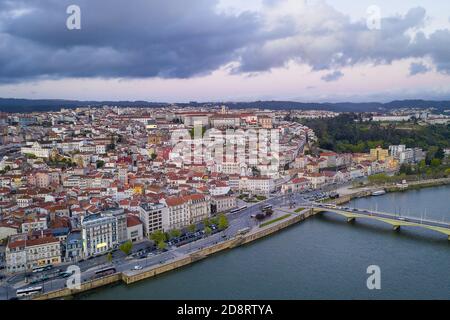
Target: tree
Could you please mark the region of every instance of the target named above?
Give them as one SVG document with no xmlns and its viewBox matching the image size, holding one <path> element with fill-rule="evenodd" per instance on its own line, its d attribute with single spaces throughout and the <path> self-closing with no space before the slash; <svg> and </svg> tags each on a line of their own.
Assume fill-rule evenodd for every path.
<svg viewBox="0 0 450 320">
<path fill-rule="evenodd" d="M 404 174 L 409 175 L 412 173 L 412 169 L 411 165 L 407 164 L 402 164 L 400 168 L 400 174 Z"/>
<path fill-rule="evenodd" d="M 152 153 L 151 156 L 151 160 L 153 160 L 153 161 L 157 158 L 157 154 L 156 153 Z"/>
<path fill-rule="evenodd" d="M 188 231 L 192 233 L 196 231 L 196 225 L 194 224 L 192 224 L 188 226 Z"/>
<path fill-rule="evenodd" d="M 106 258 L 107 258 L 108 263 L 111 263 L 113 259 L 113 257 L 111 253 L 112 252 L 109 252 Z"/>
<path fill-rule="evenodd" d="M 212 229 L 209 227 L 205 227 L 204 232 L 205 230 L 205 234 L 209 236 L 210 235 L 212 234 Z"/>
<path fill-rule="evenodd" d="M 220 230 L 224 230 L 224 229 L 228 228 L 229 224 L 227 217 L 223 214 L 220 214 L 218 220 L 218 226 Z"/>
<path fill-rule="evenodd" d="M 164 241 L 159 241 L 157 245 L 157 246 L 159 250 L 163 250 L 166 249 L 167 245 Z"/>
<path fill-rule="evenodd" d="M 166 238 L 165 234 L 161 231 L 159 230 L 154 232 L 149 236 L 150 240 L 154 240 L 153 241 L 158 243 L 162 241 L 163 243 L 166 239 Z"/>
<path fill-rule="evenodd" d="M 218 217 L 212 217 L 210 220 L 211 224 L 218 225 L 219 221 Z"/>
<path fill-rule="evenodd" d="M 133 245 L 131 241 L 128 241 L 126 242 L 121 245 L 120 245 L 119 249 L 127 255 L 129 255 L 131 253 Z"/>
<path fill-rule="evenodd" d="M 211 225 L 211 222 L 209 218 L 205 218 L 203 221 L 203 223 L 205 227 Z"/>
<path fill-rule="evenodd" d="M 390 181 L 390 177 L 387 175 L 383 173 L 379 174 L 377 174 L 369 176 L 368 178 L 369 182 L 377 184 L 385 183 Z"/>
<path fill-rule="evenodd" d="M 170 231 L 169 234 L 169 235 L 171 239 L 173 238 L 177 238 L 181 236 L 181 231 L 177 229 L 174 229 Z"/>
<path fill-rule="evenodd" d="M 97 170 L 98 169 L 103 168 L 105 164 L 105 162 L 101 160 L 97 160 L 96 163 Z"/>
<path fill-rule="evenodd" d="M 128 256 L 131 253 L 133 245 L 131 241 L 128 241 L 124 243 L 118 248 L 123 252 Z"/>
<path fill-rule="evenodd" d="M 435 158 L 431 160 L 431 166 L 435 168 L 439 167 L 441 165 L 441 161 L 442 160 Z"/>
<path fill-rule="evenodd" d="M 419 172 L 423 173 L 424 171 L 425 173 L 426 167 L 426 162 L 425 160 L 421 160 L 418 165 Z"/>
<path fill-rule="evenodd" d="M 436 156 L 434 157 L 441 160 L 445 158 L 445 153 L 443 149 L 444 148 L 439 148 L 436 152 L 434 156 Z"/>
</svg>

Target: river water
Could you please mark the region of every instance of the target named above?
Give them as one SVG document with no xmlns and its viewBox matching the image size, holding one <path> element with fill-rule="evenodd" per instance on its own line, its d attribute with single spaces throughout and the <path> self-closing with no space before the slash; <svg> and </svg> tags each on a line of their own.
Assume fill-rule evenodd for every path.
<svg viewBox="0 0 450 320">
<path fill-rule="evenodd" d="M 397 232 L 393 231 L 391 226 L 380 222 L 361 219 L 350 225 L 344 218 L 331 213 L 323 213 L 304 222 L 257 242 L 215 255 L 195 264 L 128 286 L 120 284 L 90 292 L 77 297 L 81 299 L 298 299 L 450 299 L 450 243 L 445 235 L 421 228 L 404 228 Z M 354 200 L 349 206 L 420 217 L 450 222 L 450 186 L 403 192 L 381 196 Z M 381 271 L 381 290 L 367 290 L 367 268 L 372 265 L 379 266 Z"/>
</svg>

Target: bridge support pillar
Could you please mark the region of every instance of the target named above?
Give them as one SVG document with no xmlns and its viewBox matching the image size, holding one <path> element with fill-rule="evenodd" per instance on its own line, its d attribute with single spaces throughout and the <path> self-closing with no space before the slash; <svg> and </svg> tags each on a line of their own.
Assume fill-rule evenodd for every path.
<svg viewBox="0 0 450 320">
<path fill-rule="evenodd" d="M 348 223 L 351 223 L 355 221 L 357 219 L 354 217 L 348 217 L 347 220 Z"/>
<path fill-rule="evenodd" d="M 394 231 L 399 231 L 401 227 L 398 225 L 394 225 L 393 228 Z"/>
</svg>

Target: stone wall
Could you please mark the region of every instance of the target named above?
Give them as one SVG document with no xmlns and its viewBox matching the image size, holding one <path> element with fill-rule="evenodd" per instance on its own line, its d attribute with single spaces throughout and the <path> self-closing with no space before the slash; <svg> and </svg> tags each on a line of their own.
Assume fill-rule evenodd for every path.
<svg viewBox="0 0 450 320">
<path fill-rule="evenodd" d="M 34 300 L 40 300 L 55 299 L 73 295 L 93 289 L 115 283 L 121 280 L 127 284 L 129 284 L 156 276 L 160 274 L 174 270 L 190 264 L 222 251 L 234 248 L 242 245 L 247 244 L 277 232 L 285 228 L 289 227 L 306 219 L 315 214 L 314 210 L 309 210 L 305 215 L 293 215 L 279 223 L 262 228 L 254 232 L 244 235 L 204 248 L 189 255 L 147 270 L 120 273 L 102 278 L 83 283 L 80 290 L 76 290 L 64 289 L 41 295 L 34 298 Z"/>
<path fill-rule="evenodd" d="M 117 282 L 121 280 L 121 274 L 117 273 L 112 275 L 93 280 L 86 282 L 82 284 L 80 290 L 74 289 L 69 289 L 67 288 L 51 292 L 34 297 L 33 300 L 45 300 L 56 299 L 64 297 L 70 296 L 84 292 L 90 290 L 104 286 Z"/>
</svg>

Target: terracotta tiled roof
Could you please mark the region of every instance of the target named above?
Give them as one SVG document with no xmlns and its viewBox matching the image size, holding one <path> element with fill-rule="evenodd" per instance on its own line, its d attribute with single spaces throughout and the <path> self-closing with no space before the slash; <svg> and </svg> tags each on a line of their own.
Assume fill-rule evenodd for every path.
<svg viewBox="0 0 450 320">
<path fill-rule="evenodd" d="M 139 225 L 143 224 L 142 223 L 139 219 L 138 217 L 132 215 L 128 215 L 127 218 L 127 227 L 131 227 Z"/>
</svg>

